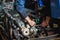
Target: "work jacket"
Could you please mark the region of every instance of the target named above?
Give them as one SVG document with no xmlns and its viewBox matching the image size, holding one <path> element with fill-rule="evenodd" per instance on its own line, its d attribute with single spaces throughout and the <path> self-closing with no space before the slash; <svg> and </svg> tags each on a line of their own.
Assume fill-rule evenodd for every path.
<svg viewBox="0 0 60 40">
<path fill-rule="evenodd" d="M 31 0 L 15 0 L 15 4 L 16 8 L 17 11 L 21 13 L 19 14 L 21 14 L 23 18 L 26 18 L 27 14 L 27 12 L 32 11 L 30 10 L 31 8 L 34 9 L 33 5 L 34 7 L 34 2 Z M 37 1 L 38 1 L 39 0 L 37 0 Z"/>
</svg>

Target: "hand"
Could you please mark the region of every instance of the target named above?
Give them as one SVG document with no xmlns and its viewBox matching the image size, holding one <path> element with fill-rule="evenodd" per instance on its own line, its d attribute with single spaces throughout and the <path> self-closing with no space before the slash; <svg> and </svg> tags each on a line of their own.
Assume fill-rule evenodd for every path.
<svg viewBox="0 0 60 40">
<path fill-rule="evenodd" d="M 28 16 L 25 18 L 30 25 L 33 26 L 35 25 L 35 22 L 31 20 L 29 16 Z"/>
<path fill-rule="evenodd" d="M 43 21 L 41 24 L 42 27 L 45 27 L 49 24 L 45 21 Z"/>
<path fill-rule="evenodd" d="M 49 25 L 50 17 L 47 16 L 45 21 L 44 19 L 43 22 L 41 24 L 42 27 L 45 27 Z"/>
<path fill-rule="evenodd" d="M 31 20 L 32 21 L 27 22 L 32 26 L 36 25 L 35 24 L 35 22 Z"/>
</svg>

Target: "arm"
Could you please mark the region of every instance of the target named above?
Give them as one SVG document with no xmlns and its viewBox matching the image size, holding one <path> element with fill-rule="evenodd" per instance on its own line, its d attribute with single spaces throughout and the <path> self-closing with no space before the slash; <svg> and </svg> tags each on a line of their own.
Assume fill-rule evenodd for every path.
<svg viewBox="0 0 60 40">
<path fill-rule="evenodd" d="M 27 21 L 32 27 L 35 23 L 35 22 L 31 20 L 29 16 L 27 16 L 27 14 L 28 10 L 24 7 L 25 1 L 26 0 L 16 0 L 16 7 L 17 11 L 21 13 L 22 17 L 26 20 L 27 20 Z"/>
<path fill-rule="evenodd" d="M 14 1 L 16 2 L 15 6 L 16 4 L 16 9 L 19 13 L 20 11 L 20 15 L 21 14 L 23 18 L 26 18 L 27 14 L 26 15 L 27 12 L 24 6 L 25 2 L 25 0 L 18 0 Z"/>
</svg>

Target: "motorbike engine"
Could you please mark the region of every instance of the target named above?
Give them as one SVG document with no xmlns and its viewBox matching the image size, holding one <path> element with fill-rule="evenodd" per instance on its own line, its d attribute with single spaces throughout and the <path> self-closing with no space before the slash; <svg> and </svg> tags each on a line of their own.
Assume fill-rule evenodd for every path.
<svg viewBox="0 0 60 40">
<path fill-rule="evenodd" d="M 20 19 L 16 18 L 16 22 L 19 27 L 16 29 L 20 30 L 20 34 L 21 34 L 26 37 L 30 38 L 31 37 L 39 36 L 42 31 L 42 28 L 40 26 L 36 25 L 31 27 L 29 24 L 24 22 Z"/>
<path fill-rule="evenodd" d="M 18 19 L 16 19 L 17 24 L 18 24 L 21 29 L 21 31 L 24 36 L 28 36 L 32 34 L 33 32 L 34 35 L 37 34 L 38 29 L 34 26 L 35 27 L 32 27 L 28 24 L 26 24 L 22 21 Z"/>
</svg>

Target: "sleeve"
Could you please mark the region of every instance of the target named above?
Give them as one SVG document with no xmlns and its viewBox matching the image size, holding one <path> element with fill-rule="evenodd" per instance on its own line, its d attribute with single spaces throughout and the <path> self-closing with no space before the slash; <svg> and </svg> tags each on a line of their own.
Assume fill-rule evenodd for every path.
<svg viewBox="0 0 60 40">
<path fill-rule="evenodd" d="M 26 18 L 27 14 L 27 11 L 24 6 L 25 2 L 25 0 L 16 0 L 15 2 L 16 6 L 16 10 L 21 14 L 23 18 Z"/>
</svg>

